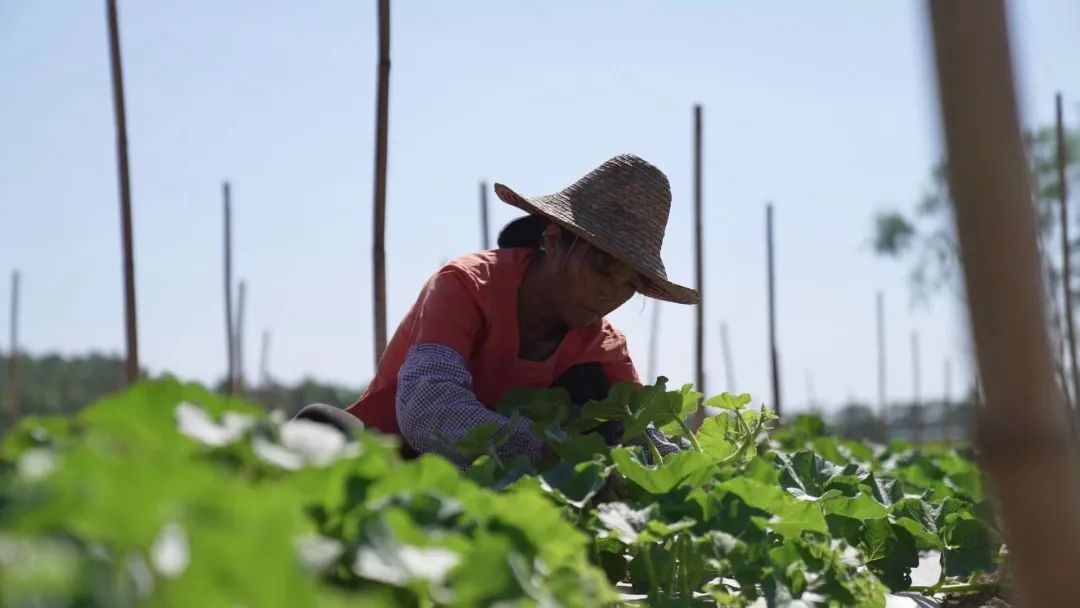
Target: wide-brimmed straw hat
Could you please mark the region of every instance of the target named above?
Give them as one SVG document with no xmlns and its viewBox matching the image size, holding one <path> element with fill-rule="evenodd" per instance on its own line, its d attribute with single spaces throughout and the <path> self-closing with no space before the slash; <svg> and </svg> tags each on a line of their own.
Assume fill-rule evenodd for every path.
<svg viewBox="0 0 1080 608">
<path fill-rule="evenodd" d="M 610 159 L 562 191 L 544 196 L 526 197 L 497 182 L 493 188 L 502 201 L 536 215 L 543 216 L 641 273 L 649 281 L 649 286 L 640 292 L 645 296 L 682 304 L 696 304 L 701 300 L 698 292 L 669 280 L 660 254 L 670 209 L 671 195 L 668 179 L 659 169 L 637 156 L 625 154 Z"/>
</svg>

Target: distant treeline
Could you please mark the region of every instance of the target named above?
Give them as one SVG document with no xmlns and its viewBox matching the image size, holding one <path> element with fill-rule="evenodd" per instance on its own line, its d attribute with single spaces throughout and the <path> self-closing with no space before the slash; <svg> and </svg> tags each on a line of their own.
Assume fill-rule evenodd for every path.
<svg viewBox="0 0 1080 608">
<path fill-rule="evenodd" d="M 124 385 L 124 359 L 114 356 L 93 353 L 85 356 L 65 357 L 54 355 L 37 356 L 20 354 L 18 359 L 19 379 L 19 408 L 21 415 L 59 415 L 72 414 L 103 396 L 122 389 Z M 344 407 L 356 401 L 363 388 L 351 388 L 326 384 L 310 379 L 305 379 L 295 386 L 287 386 L 272 382 L 260 387 L 248 387 L 243 396 L 270 409 L 279 409 L 291 415 L 307 404 L 318 402 Z M 9 356 L 3 353 L 0 359 L 0 429 L 6 429 L 10 423 L 8 409 L 8 376 Z M 212 387 L 224 393 L 224 381 Z"/>
</svg>

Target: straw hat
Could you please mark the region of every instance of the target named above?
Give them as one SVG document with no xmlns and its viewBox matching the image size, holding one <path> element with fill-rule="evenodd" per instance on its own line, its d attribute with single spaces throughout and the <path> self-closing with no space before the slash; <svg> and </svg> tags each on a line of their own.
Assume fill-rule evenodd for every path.
<svg viewBox="0 0 1080 608">
<path fill-rule="evenodd" d="M 560 192 L 536 197 L 526 197 L 497 182 L 494 187 L 500 199 L 531 214 L 543 216 L 638 271 L 649 280 L 651 286 L 640 293 L 657 299 L 684 304 L 697 304 L 701 299 L 697 291 L 669 281 L 660 253 L 670 209 L 671 197 L 668 179 L 659 169 L 637 156 L 624 154 L 612 158 Z"/>
</svg>

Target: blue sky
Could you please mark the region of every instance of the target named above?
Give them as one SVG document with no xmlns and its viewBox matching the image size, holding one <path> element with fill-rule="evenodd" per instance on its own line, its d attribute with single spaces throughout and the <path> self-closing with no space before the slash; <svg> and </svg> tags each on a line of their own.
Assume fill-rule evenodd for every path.
<svg viewBox="0 0 1080 608">
<path fill-rule="evenodd" d="M 694 102 L 705 107 L 707 391 L 725 388 L 718 327 L 730 325 L 738 389 L 768 400 L 765 295 L 764 203 L 776 204 L 778 317 L 785 400 L 796 407 L 807 400 L 807 374 L 813 374 L 816 397 L 828 406 L 850 397 L 875 399 L 874 292 L 883 288 L 887 295 L 889 394 L 896 399 L 911 395 L 909 333 L 921 332 L 924 395 L 938 394 L 946 356 L 966 375 L 964 325 L 949 297 L 912 308 L 905 265 L 875 258 L 867 248 L 872 216 L 877 208 L 909 205 L 917 196 L 941 147 L 922 2 L 617 2 L 613 1 L 394 2 L 387 239 L 389 318 L 396 325 L 425 279 L 445 258 L 478 249 L 477 182 L 486 178 L 534 195 L 560 189 L 610 156 L 632 151 L 667 172 L 675 197 L 663 254 L 673 279 L 692 282 L 691 123 Z M 286 382 L 308 375 L 355 386 L 371 376 L 371 218 L 376 26 L 374 2 L 149 3 L 126 1 L 120 7 L 132 166 L 140 342 L 144 365 L 204 381 L 219 377 L 225 366 L 221 276 L 221 181 L 233 182 L 236 276 L 249 282 L 245 367 L 257 367 L 259 332 L 272 330 L 271 373 Z M 103 3 L 83 0 L 15 1 L 0 3 L 0 218 L 0 272 L 18 267 L 23 277 L 21 343 L 31 352 L 122 350 L 122 294 L 113 119 Z M 1073 124 L 1080 120 L 1080 5 L 1067 0 L 1011 5 L 1021 100 L 1028 124 L 1052 120 L 1054 91 L 1064 92 Z M 666 304 L 663 308 L 659 371 L 680 383 L 693 378 L 693 309 Z M 643 373 L 647 369 L 650 306 L 636 299 L 614 314 Z M 493 197 L 493 231 L 517 214 Z"/>
</svg>

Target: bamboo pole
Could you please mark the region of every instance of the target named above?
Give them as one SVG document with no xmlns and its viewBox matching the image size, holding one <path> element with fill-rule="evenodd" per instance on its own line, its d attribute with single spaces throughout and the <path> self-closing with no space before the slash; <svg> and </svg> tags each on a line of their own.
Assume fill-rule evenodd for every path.
<svg viewBox="0 0 1080 608">
<path fill-rule="evenodd" d="M 224 248 L 223 252 L 224 274 L 224 293 L 227 363 L 227 375 L 224 383 L 228 394 L 233 394 L 235 386 L 236 371 L 235 366 L 235 334 L 233 322 L 232 289 L 233 285 L 232 274 L 232 239 L 231 216 L 231 189 L 229 181 L 224 181 L 223 186 L 223 211 L 224 219 L 223 228 Z"/>
<path fill-rule="evenodd" d="M 659 356 L 658 352 L 659 346 L 660 320 L 661 301 L 654 299 L 653 304 L 650 332 L 648 374 L 646 380 L 653 383 L 657 377 L 657 367 Z"/>
<path fill-rule="evenodd" d="M 721 345 L 724 363 L 725 373 L 725 377 L 727 385 L 726 390 L 730 392 L 738 391 L 735 376 L 733 354 L 730 347 L 728 327 L 726 323 L 721 323 L 720 329 L 721 337 Z"/>
<path fill-rule="evenodd" d="M 696 390 L 706 395 L 704 367 L 704 311 L 705 301 L 704 292 L 703 247 L 702 158 L 702 106 L 696 103 L 693 108 L 693 146 L 694 216 L 695 278 L 695 286 L 702 299 L 695 307 L 696 318 L 695 327 L 695 378 Z M 696 431 L 704 421 L 706 410 L 701 404 L 690 417 L 688 423 L 691 429 Z"/>
<path fill-rule="evenodd" d="M 479 191 L 480 196 L 481 244 L 482 250 L 488 250 L 490 246 L 489 235 L 490 235 L 489 222 L 489 214 L 487 194 L 488 187 L 486 181 L 481 181 Z"/>
<path fill-rule="evenodd" d="M 780 375 L 776 334 L 775 307 L 775 285 L 773 231 L 773 208 L 770 202 L 766 207 L 767 274 L 768 314 L 770 353 L 771 381 L 774 408 L 777 416 L 782 416 L 782 400 L 780 388 Z"/>
<path fill-rule="evenodd" d="M 139 376 L 139 366 L 133 244 L 132 213 L 126 121 L 126 116 L 116 0 L 106 0 L 114 107 L 116 130 L 122 237 L 126 347 L 126 380 L 129 385 L 137 381 Z"/>
<path fill-rule="evenodd" d="M 385 348 L 387 339 L 386 320 L 385 227 L 386 184 L 387 176 L 387 148 L 390 53 L 390 0 L 378 0 L 378 38 L 379 42 L 377 92 L 375 159 L 373 241 L 374 355 L 374 363 L 376 368 Z"/>
<path fill-rule="evenodd" d="M 242 395 L 245 389 L 244 368 L 243 364 L 244 356 L 243 342 L 244 328 L 244 322 L 246 303 L 246 283 L 243 279 L 239 281 L 237 311 L 234 343 L 235 349 L 234 357 L 236 374 L 234 378 L 233 394 Z"/>
<path fill-rule="evenodd" d="M 695 224 L 695 285 L 698 292 L 702 297 L 696 308 L 695 349 L 695 362 L 696 384 L 698 391 L 705 393 L 704 356 L 704 305 L 703 232 L 703 205 L 702 198 L 703 194 L 702 157 L 702 105 L 694 105 L 694 202 Z"/>
<path fill-rule="evenodd" d="M 923 438 L 923 415 L 921 397 L 921 368 L 919 342 L 919 336 L 917 330 L 912 330 L 911 335 L 912 377 L 912 408 L 913 442 L 918 446 L 922 444 Z"/>
<path fill-rule="evenodd" d="M 19 350 L 18 341 L 19 278 L 19 271 L 13 271 L 11 277 L 10 330 L 10 349 L 8 367 L 8 409 L 10 425 L 14 426 L 20 417 L 20 408 L 19 399 L 20 395 L 18 355 Z"/>
<path fill-rule="evenodd" d="M 1074 606 L 1080 594 L 1080 579 L 1073 570 L 1080 561 L 1080 477 L 1058 385 L 1054 382 L 1051 350 L 1047 336 L 1046 314 L 1027 165 L 1022 145 L 1014 90 L 1005 4 L 1002 0 L 971 2 L 928 0 L 935 50 L 950 181 L 983 400 L 976 440 L 982 463 L 1000 500 L 1018 604 L 1046 608 Z"/>
<path fill-rule="evenodd" d="M 878 432 L 880 441 L 887 442 L 889 434 L 888 407 L 886 393 L 886 355 L 884 309 L 884 297 L 883 292 L 878 290 L 876 300 L 877 334 L 878 366 Z"/>
<path fill-rule="evenodd" d="M 806 372 L 807 410 L 812 413 L 817 413 L 813 373 L 812 371 L 808 370 Z"/>
<path fill-rule="evenodd" d="M 1065 317 L 1072 377 L 1072 394 L 1080 401 L 1080 363 L 1077 359 L 1076 334 L 1073 311 L 1073 302 L 1071 288 L 1071 269 L 1068 215 L 1068 181 L 1066 176 L 1067 158 L 1068 153 L 1063 123 L 1062 96 L 1058 92 L 1055 98 L 1058 178 L 1060 205 L 1060 214 L 1062 253 L 1062 276 L 1064 296 Z"/>
</svg>

